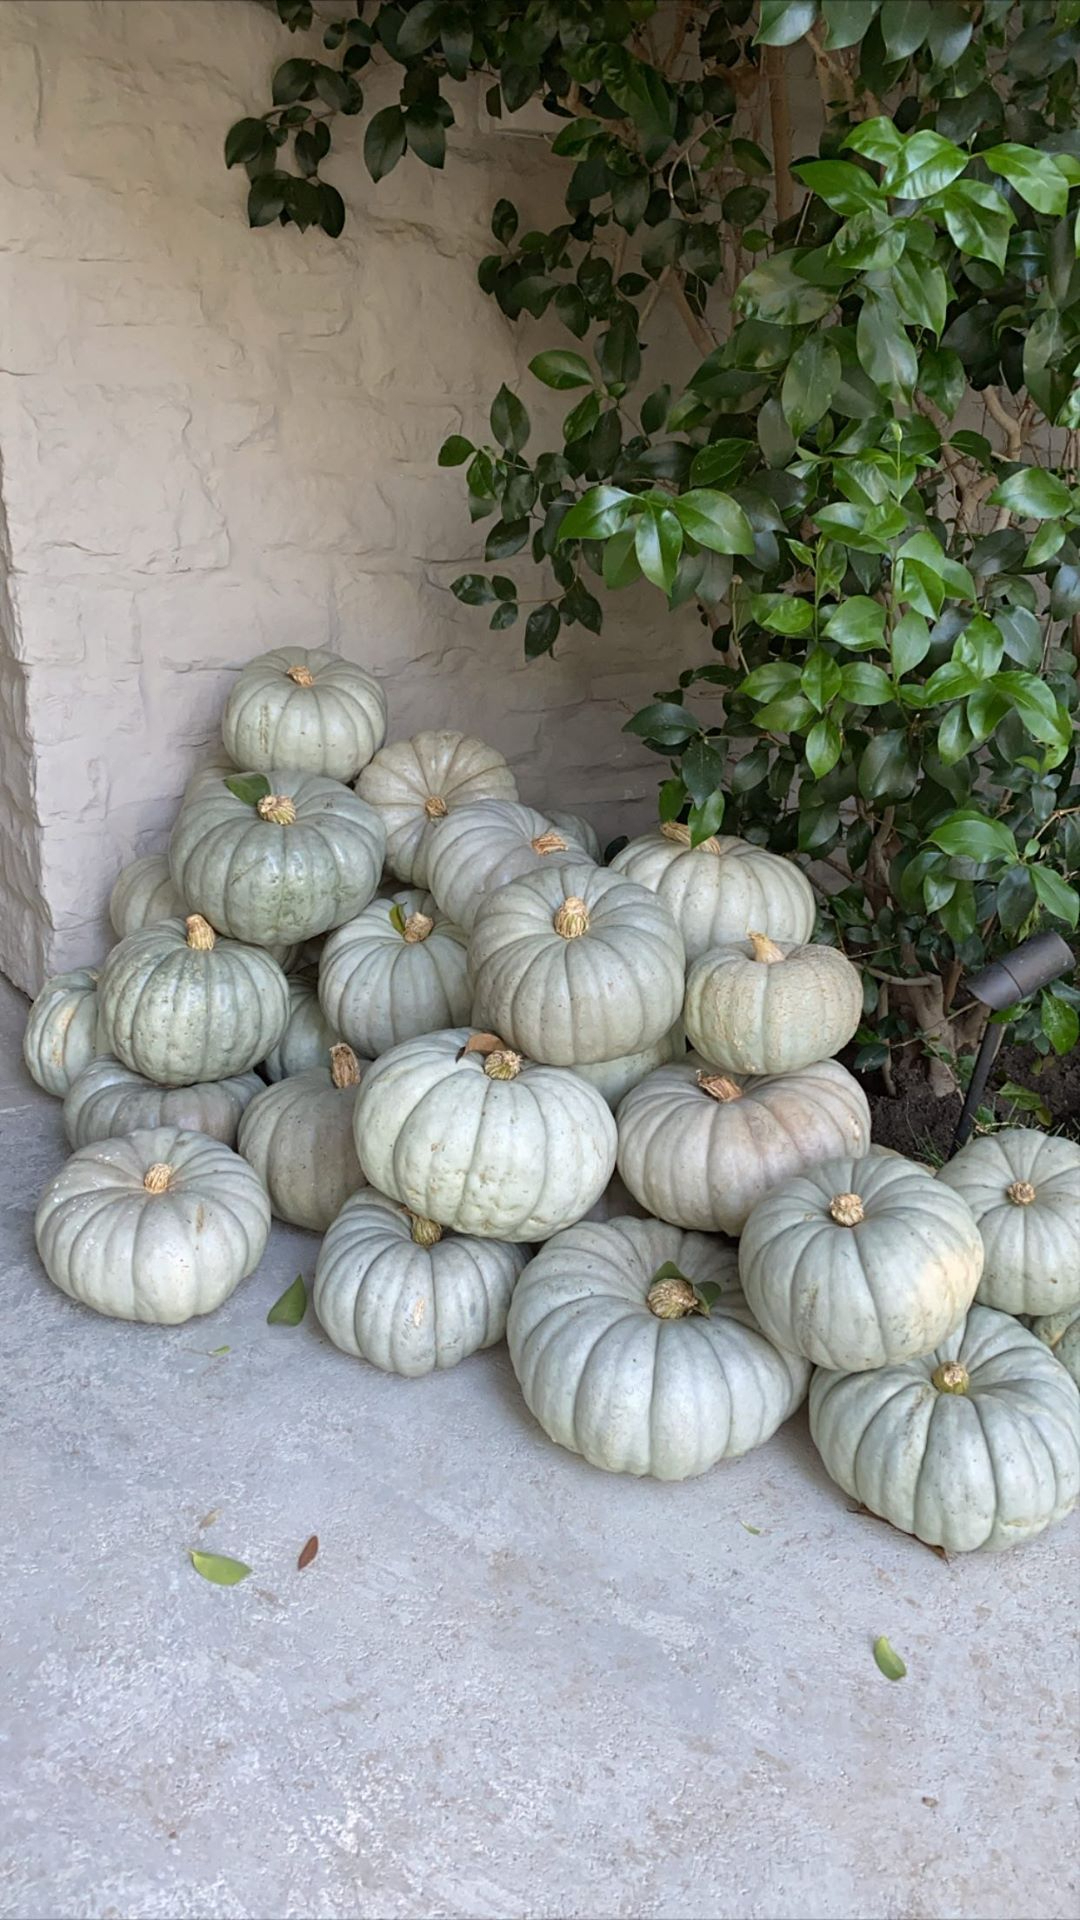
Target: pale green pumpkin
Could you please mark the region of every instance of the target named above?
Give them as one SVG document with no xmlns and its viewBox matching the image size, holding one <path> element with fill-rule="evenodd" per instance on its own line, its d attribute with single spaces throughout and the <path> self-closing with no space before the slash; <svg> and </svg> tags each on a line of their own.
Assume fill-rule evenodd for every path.
<svg viewBox="0 0 1080 1920">
<path fill-rule="evenodd" d="M 426 864 L 430 891 L 445 916 L 469 932 L 481 901 L 515 879 L 541 869 L 571 862 L 588 862 L 590 858 L 584 846 L 571 835 L 556 829 L 544 815 L 515 801 L 485 799 L 456 809 L 433 825 L 427 844 Z"/>
<path fill-rule="evenodd" d="M 110 895 L 109 916 L 118 939 L 164 919 L 183 917 L 186 909 L 171 879 L 167 855 L 151 855 L 134 860 L 121 870 Z"/>
<path fill-rule="evenodd" d="M 613 1112 L 628 1092 L 659 1067 L 685 1058 L 686 1044 L 682 1023 L 677 1021 L 671 1029 L 652 1045 L 635 1053 L 617 1057 L 611 1060 L 575 1065 L 572 1070 L 600 1092 Z"/>
<path fill-rule="evenodd" d="M 219 939 L 204 918 L 194 913 L 187 921 L 165 921 L 127 937 L 109 954 L 100 981 L 101 1020 L 112 1054 L 126 1066 L 163 1086 L 181 1086 L 222 1079 L 248 1071 L 280 1040 L 290 1015 L 287 979 L 275 960 L 263 949 Z"/>
<path fill-rule="evenodd" d="M 941 1168 L 939 1180 L 965 1199 L 977 1222 L 987 1252 L 977 1299 L 983 1304 L 1016 1314 L 1047 1315 L 1080 1306 L 1080 1145 L 1064 1137 L 1030 1129 L 1008 1129 L 974 1139 Z"/>
<path fill-rule="evenodd" d="M 580 845 L 596 864 L 601 864 L 603 849 L 599 835 L 589 819 L 581 813 L 546 807 L 539 809 L 553 827 L 561 833 L 570 841 Z"/>
<path fill-rule="evenodd" d="M 1080 1388 L 1080 1305 L 1049 1316 L 1039 1316 L 1033 1320 L 1031 1330 L 1054 1354 Z"/>
<path fill-rule="evenodd" d="M 366 669 L 323 648 L 296 647 L 275 648 L 249 662 L 240 672 L 227 700 L 222 721 L 222 741 L 237 766 L 265 771 L 281 766 L 344 781 L 351 781 L 384 742 L 386 730 L 386 700 L 379 682 Z"/>
<path fill-rule="evenodd" d="M 408 740 L 384 745 L 358 777 L 357 792 L 380 816 L 386 831 L 386 863 L 405 885 L 428 886 L 427 855 L 432 828 L 455 809 L 483 798 L 516 800 L 517 784 L 503 756 L 481 741 L 452 731 L 425 731 Z"/>
<path fill-rule="evenodd" d="M 460 1024 L 470 1013 L 472 993 L 467 964 L 465 933 L 440 912 L 431 896 L 415 889 L 377 897 L 362 913 L 328 937 L 320 963 L 318 993 L 326 1020 L 364 1057 L 374 1058 L 406 1040 Z"/>
<path fill-rule="evenodd" d="M 610 869 L 656 892 L 675 917 L 690 961 L 715 948 L 740 943 L 755 929 L 778 943 L 804 944 L 812 937 L 817 907 L 810 882 L 794 862 L 735 837 L 713 836 L 691 850 L 689 827 L 673 821 L 628 843 L 612 860 Z"/>
<path fill-rule="evenodd" d="M 84 968 L 52 977 L 44 985 L 31 1006 L 23 1042 L 23 1059 L 33 1080 L 47 1092 L 63 1099 L 75 1079 L 90 1061 L 108 1050 L 107 1038 L 101 1031 L 98 990 L 100 969 Z"/>
<path fill-rule="evenodd" d="M 155 1084 L 108 1055 L 90 1062 L 75 1079 L 64 1101 L 63 1115 L 66 1134 L 73 1148 L 164 1126 L 202 1134 L 233 1147 L 241 1115 L 265 1083 L 253 1072 L 184 1087 L 167 1087 Z"/>
<path fill-rule="evenodd" d="M 326 1064 L 332 1047 L 343 1037 L 328 1021 L 319 1001 L 316 977 L 309 972 L 287 975 L 290 1011 L 287 1025 L 277 1045 L 272 1048 L 261 1063 L 261 1070 L 269 1081 L 276 1082 Z"/>
<path fill-rule="evenodd" d="M 296 1074 L 264 1089 L 248 1106 L 239 1126 L 238 1150 L 258 1174 L 268 1192 L 275 1215 L 291 1224 L 324 1233 L 349 1197 L 365 1184 L 353 1141 L 353 1112 L 362 1065 L 349 1047 L 341 1043 L 332 1048 L 329 1065 Z"/>
<path fill-rule="evenodd" d="M 860 973 L 838 950 L 822 945 L 784 946 L 755 931 L 746 943 L 712 949 L 694 961 L 688 970 L 684 1016 L 688 1040 L 705 1060 L 727 1071 L 771 1074 L 789 1072 L 838 1054 L 855 1033 L 863 1014 L 863 993 Z"/>
</svg>

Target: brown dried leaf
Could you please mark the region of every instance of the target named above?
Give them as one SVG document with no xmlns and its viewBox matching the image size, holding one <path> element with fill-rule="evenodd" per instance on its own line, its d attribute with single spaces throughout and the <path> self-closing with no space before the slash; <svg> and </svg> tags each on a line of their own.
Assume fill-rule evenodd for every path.
<svg viewBox="0 0 1080 1920">
<path fill-rule="evenodd" d="M 483 1056 L 487 1056 L 496 1051 L 503 1050 L 506 1044 L 499 1036 L 489 1032 L 476 1032 L 471 1034 L 456 1056 L 457 1061 L 471 1053 L 477 1053 Z"/>
<path fill-rule="evenodd" d="M 311 1564 L 317 1555 L 319 1548 L 318 1536 L 313 1534 L 307 1541 L 298 1556 L 297 1565 L 298 1570 L 303 1570 Z"/>
<path fill-rule="evenodd" d="M 948 1553 L 942 1546 L 924 1542 L 915 1535 L 909 1534 L 903 1529 L 897 1528 L 882 1515 L 877 1514 L 863 1504 L 857 1504 L 848 1508 L 849 1513 L 862 1517 L 869 1517 L 897 1532 L 906 1539 L 910 1539 L 934 1554 L 949 1565 L 950 1561 Z"/>
</svg>

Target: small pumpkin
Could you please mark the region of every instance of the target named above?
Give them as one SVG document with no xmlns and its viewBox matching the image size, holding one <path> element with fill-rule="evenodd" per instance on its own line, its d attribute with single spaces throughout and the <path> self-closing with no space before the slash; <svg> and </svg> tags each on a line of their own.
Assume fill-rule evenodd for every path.
<svg viewBox="0 0 1080 1920">
<path fill-rule="evenodd" d="M 738 1287 L 736 1249 L 718 1240 L 653 1221 L 622 1218 L 600 1225 L 583 1222 L 550 1239 L 525 1269 L 511 1304 L 507 1332 L 510 1355 L 528 1407 L 550 1438 L 604 1470 L 679 1481 L 762 1445 L 805 1397 L 810 1369 L 802 1359 L 777 1350 L 761 1332 Z"/>
<path fill-rule="evenodd" d="M 378 816 L 346 786 L 322 776 L 278 769 L 270 773 L 240 774 L 205 784 L 182 807 L 170 841 L 170 867 L 175 884 L 188 905 L 226 935 L 253 944 L 295 943 L 344 923 L 364 907 L 376 892 L 384 854 L 384 829 Z"/>
<path fill-rule="evenodd" d="M 84 968 L 51 977 L 32 1002 L 23 1041 L 23 1061 L 36 1084 L 50 1094 L 62 1098 L 88 1063 L 107 1049 L 107 1040 L 101 1030 L 98 992 L 100 969 Z"/>
<path fill-rule="evenodd" d="M 572 1070 L 599 1091 L 611 1109 L 616 1109 L 626 1093 L 659 1067 L 673 1061 L 685 1058 L 686 1050 L 685 1036 L 681 1022 L 677 1022 L 670 1030 L 651 1046 L 632 1054 L 620 1056 L 611 1060 L 575 1065 Z"/>
<path fill-rule="evenodd" d="M 263 949 L 221 939 L 199 914 L 190 914 L 185 921 L 167 920 L 128 936 L 108 955 L 100 982 L 101 1020 L 112 1054 L 126 1066 L 161 1086 L 186 1086 L 245 1073 L 280 1041 L 290 1015 L 287 979 L 278 965 Z"/>
<path fill-rule="evenodd" d="M 340 1043 L 332 1048 L 329 1066 L 303 1071 L 264 1089 L 248 1106 L 240 1125 L 237 1148 L 266 1186 L 275 1215 L 292 1224 L 324 1233 L 348 1198 L 365 1184 L 353 1143 L 352 1118 L 361 1071 L 368 1063 L 359 1061 L 350 1047 Z"/>
<path fill-rule="evenodd" d="M 753 1205 L 772 1187 L 820 1161 L 867 1151 L 871 1120 L 866 1097 L 857 1081 L 836 1061 L 828 1060 L 789 1074 L 746 1078 L 712 1073 L 689 1062 L 659 1068 L 625 1096 L 617 1111 L 619 1172 L 628 1188 L 652 1215 L 689 1229 L 740 1234 Z"/>
<path fill-rule="evenodd" d="M 964 1198 L 977 1220 L 987 1254 L 977 1298 L 981 1303 L 1014 1314 L 1049 1315 L 1080 1305 L 1080 1144 L 1033 1129 L 1008 1129 L 972 1140 L 941 1168 L 939 1180 Z"/>
<path fill-rule="evenodd" d="M 962 1321 L 975 1295 L 983 1265 L 983 1248 L 975 1221 L 966 1203 L 922 1168 L 900 1158 L 875 1154 L 828 1160 L 773 1188 L 757 1203 L 744 1226 L 739 1251 L 740 1278 L 748 1301 L 769 1338 L 825 1368 L 848 1372 L 888 1366 L 937 1348 Z"/>
<path fill-rule="evenodd" d="M 118 939 L 164 919 L 183 917 L 186 909 L 172 882 L 167 855 L 151 855 L 134 860 L 121 870 L 110 895 L 109 916 Z"/>
<path fill-rule="evenodd" d="M 671 914 L 649 891 L 594 865 L 565 864 L 524 876 L 481 898 L 469 944 L 469 962 L 474 984 L 473 1018 L 533 1059 L 564 1066 L 606 1061 L 651 1047 L 668 1033 L 682 1011 L 685 963 L 682 941 Z"/>
<path fill-rule="evenodd" d="M 570 841 L 582 847 L 590 858 L 598 865 L 602 863 L 603 848 L 598 832 L 589 820 L 580 813 L 545 807 L 541 811 L 550 824 Z"/>
<path fill-rule="evenodd" d="M 476 1351 L 492 1346 L 503 1337 L 511 1294 L 529 1253 L 518 1245 L 448 1233 L 432 1220 L 421 1218 L 369 1189 L 348 1199 L 324 1238 L 314 1275 L 313 1302 L 320 1323 L 336 1346 L 389 1372 L 415 1378 L 455 1366 Z"/>
<path fill-rule="evenodd" d="M 317 979 L 312 973 L 287 974 L 289 1009 L 288 1022 L 280 1039 L 260 1064 L 265 1078 L 273 1083 L 326 1064 L 332 1047 L 343 1037 L 328 1020 L 319 1001 Z"/>
<path fill-rule="evenodd" d="M 201 1134 L 233 1147 L 241 1116 L 252 1098 L 263 1089 L 263 1081 L 253 1072 L 184 1087 L 158 1086 L 109 1056 L 91 1061 L 76 1078 L 64 1101 L 63 1116 L 67 1138 L 74 1149 L 141 1131 L 170 1127 Z"/>
<path fill-rule="evenodd" d="M 222 723 L 223 743 L 237 766 L 264 771 L 285 767 L 350 782 L 383 744 L 386 732 L 386 699 L 379 682 L 362 667 L 323 648 L 287 647 L 268 651 L 249 662 L 238 675 L 226 703 Z"/>
<path fill-rule="evenodd" d="M 849 1496 L 896 1527 L 947 1553 L 1001 1549 L 1025 1542 L 1066 1516 L 1080 1498 L 1080 1392 L 1053 1354 L 1012 1317 L 976 1304 L 961 1324 L 932 1353 L 869 1372 L 817 1371 L 810 1388 L 810 1432 L 830 1476 Z"/>
<path fill-rule="evenodd" d="M 692 963 L 687 978 L 684 1016 L 688 1041 L 707 1061 L 732 1072 L 773 1074 L 792 1071 L 837 1054 L 853 1036 L 863 1015 L 863 994 L 860 973 L 838 950 L 822 945 L 782 946 L 760 932 L 752 932 L 747 943 L 710 950 Z"/>
<path fill-rule="evenodd" d="M 1039 1340 L 1051 1350 L 1076 1384 L 1080 1387 L 1080 1305 L 1048 1316 L 1038 1316 L 1033 1320 L 1031 1330 Z"/>
<path fill-rule="evenodd" d="M 258 1264 L 267 1243 L 271 1220 L 269 1200 L 253 1169 L 227 1146 L 201 1135 L 166 1126 L 80 1148 L 46 1187 L 37 1206 L 35 1240 L 49 1280 L 70 1297 L 104 1315 L 172 1326 L 218 1308 Z"/>
<path fill-rule="evenodd" d="M 356 784 L 359 795 L 380 815 L 386 830 L 386 860 L 393 873 L 406 885 L 428 887 L 427 852 L 432 827 L 454 809 L 481 799 L 517 799 L 516 781 L 502 755 L 482 741 L 451 731 L 429 731 L 383 747 L 361 773 Z"/>
<path fill-rule="evenodd" d="M 603 1192 L 615 1164 L 615 1124 L 602 1096 L 576 1076 L 529 1062 L 493 1036 L 462 1028 L 420 1037 L 387 1051 L 365 1074 L 353 1118 L 357 1152 L 370 1184 L 422 1216 L 464 1234 L 517 1242 L 542 1240 L 581 1217 Z"/>
<path fill-rule="evenodd" d="M 479 902 L 513 880 L 539 869 L 571 862 L 589 862 L 584 845 L 556 829 L 543 815 L 519 803 L 487 799 L 458 808 L 434 826 L 428 844 L 426 862 L 430 891 L 445 915 L 468 932 L 473 927 Z"/>
<path fill-rule="evenodd" d="M 735 837 L 710 837 L 691 850 L 689 828 L 682 823 L 670 822 L 630 842 L 612 859 L 609 869 L 652 889 L 670 909 L 682 933 L 689 962 L 713 949 L 746 941 L 751 929 L 758 929 L 776 942 L 802 945 L 810 940 L 817 912 L 811 883 L 794 862 Z"/>
<path fill-rule="evenodd" d="M 408 1039 L 461 1023 L 470 1014 L 471 996 L 464 932 L 442 915 L 430 896 L 416 889 L 378 897 L 361 914 L 331 935 L 325 946 L 319 972 L 319 994 L 325 1017 L 360 1054 L 373 1058 Z"/>
</svg>

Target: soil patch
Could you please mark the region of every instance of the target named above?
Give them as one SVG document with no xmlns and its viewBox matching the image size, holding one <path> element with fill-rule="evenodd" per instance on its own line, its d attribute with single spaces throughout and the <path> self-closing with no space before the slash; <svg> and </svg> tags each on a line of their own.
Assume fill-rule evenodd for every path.
<svg viewBox="0 0 1080 1920">
<path fill-rule="evenodd" d="M 960 1094 L 939 1098 L 934 1094 L 918 1065 L 899 1056 L 895 1070 L 896 1096 L 887 1093 L 880 1072 L 858 1075 L 871 1107 L 873 1141 L 915 1158 L 925 1158 L 937 1164 L 948 1157 L 962 1102 Z M 1080 1140 L 1080 1050 L 1044 1061 L 1031 1047 L 1005 1047 L 997 1059 L 985 1101 L 1002 1123 L 1023 1127 L 1042 1124 L 995 1091 L 1008 1080 L 1037 1092 L 1050 1112 L 1054 1129 Z"/>
</svg>

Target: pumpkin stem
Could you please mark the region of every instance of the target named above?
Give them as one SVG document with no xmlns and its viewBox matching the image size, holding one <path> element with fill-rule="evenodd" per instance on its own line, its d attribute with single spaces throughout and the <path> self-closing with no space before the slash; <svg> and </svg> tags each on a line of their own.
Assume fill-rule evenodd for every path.
<svg viewBox="0 0 1080 1920">
<path fill-rule="evenodd" d="M 157 1195 L 166 1191 L 170 1185 L 173 1169 L 168 1163 L 153 1163 L 145 1173 L 143 1183 L 144 1187 L 149 1193 Z"/>
<path fill-rule="evenodd" d="M 861 1197 L 855 1192 L 844 1192 L 833 1196 L 829 1204 L 829 1214 L 836 1223 L 846 1227 L 853 1227 L 861 1223 L 865 1217 L 865 1211 Z"/>
<path fill-rule="evenodd" d="M 588 931 L 590 924 L 590 917 L 584 900 L 576 896 L 570 896 L 565 899 L 553 918 L 553 928 L 563 939 L 572 939 L 582 936 Z"/>
<path fill-rule="evenodd" d="M 217 936 L 208 921 L 199 914 L 188 915 L 185 921 L 186 933 L 186 942 L 189 948 L 202 951 L 209 951 L 214 948 Z"/>
<path fill-rule="evenodd" d="M 753 960 L 768 965 L 781 963 L 786 957 L 782 949 L 764 933 L 751 931 L 747 936 L 753 949 Z"/>
<path fill-rule="evenodd" d="M 970 1382 L 970 1377 L 966 1369 L 958 1362 L 946 1362 L 935 1369 L 931 1377 L 932 1383 L 940 1392 L 959 1395 L 967 1393 Z"/>
<path fill-rule="evenodd" d="M 688 825 L 682 822 L 664 822 L 660 829 L 663 836 L 686 849 L 691 850 L 691 831 Z M 718 855 L 723 851 L 720 840 L 713 835 L 698 843 L 694 851 Z"/>
<path fill-rule="evenodd" d="M 743 1091 L 734 1080 L 727 1076 L 699 1071 L 696 1077 L 698 1087 L 710 1097 L 721 1103 L 725 1103 L 737 1100 L 743 1097 Z"/>
<path fill-rule="evenodd" d="M 334 1087 L 340 1089 L 358 1085 L 360 1080 L 359 1062 L 353 1049 L 345 1043 L 338 1043 L 330 1048 L 331 1076 Z"/>
<path fill-rule="evenodd" d="M 685 1278 L 668 1277 L 656 1280 L 651 1284 L 646 1297 L 646 1305 L 655 1316 L 664 1320 L 672 1320 L 684 1317 L 697 1310 L 698 1302 L 693 1285 Z"/>
<path fill-rule="evenodd" d="M 442 1226 L 430 1219 L 410 1211 L 411 1227 L 411 1236 L 415 1244 L 428 1249 L 442 1239 Z"/>
<path fill-rule="evenodd" d="M 440 795 L 430 795 L 424 803 L 424 810 L 429 819 L 438 819 L 446 816 L 448 812 L 447 802 Z"/>
<path fill-rule="evenodd" d="M 421 943 L 427 939 L 433 930 L 435 920 L 422 912 L 417 911 L 407 917 L 401 929 L 403 939 L 409 944 Z"/>
<path fill-rule="evenodd" d="M 256 812 L 263 821 L 285 826 L 293 824 L 297 817 L 295 804 L 291 796 L 284 794 L 276 794 L 270 793 L 256 803 Z"/>
<path fill-rule="evenodd" d="M 523 1058 L 521 1054 L 509 1048 L 500 1048 L 488 1053 L 483 1062 L 483 1070 L 488 1077 L 502 1081 L 509 1081 L 517 1077 L 523 1065 Z"/>
<path fill-rule="evenodd" d="M 1006 1188 L 1006 1197 L 1008 1201 L 1017 1206 L 1023 1206 L 1030 1205 L 1036 1198 L 1036 1189 L 1033 1184 L 1025 1180 L 1016 1180 Z"/>
<path fill-rule="evenodd" d="M 297 664 L 286 669 L 287 675 L 297 686 L 308 688 L 314 685 L 314 677 L 307 665 Z"/>
<path fill-rule="evenodd" d="M 568 843 L 564 837 L 555 830 L 550 830 L 533 838 L 531 842 L 532 849 L 537 855 L 544 856 L 554 853 L 568 851 Z"/>
</svg>

